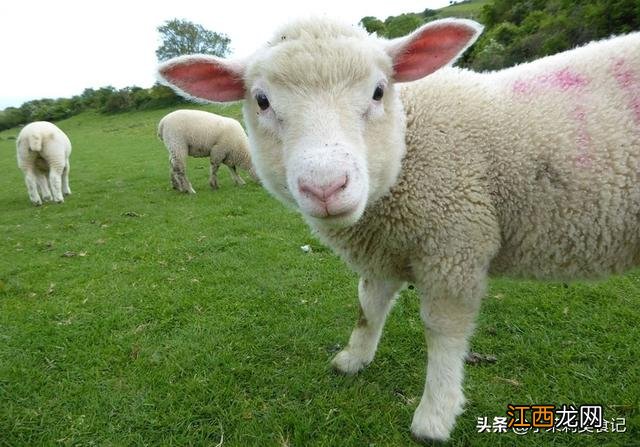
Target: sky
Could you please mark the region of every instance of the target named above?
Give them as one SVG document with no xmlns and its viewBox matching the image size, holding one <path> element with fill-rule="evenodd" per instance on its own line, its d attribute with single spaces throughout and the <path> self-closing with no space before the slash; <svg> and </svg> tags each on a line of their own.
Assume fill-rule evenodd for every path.
<svg viewBox="0 0 640 447">
<path fill-rule="evenodd" d="M 0 66 L 0 110 L 12 106 L 18 106 L 31 99 L 67 97 L 79 94 L 86 88 L 97 88 L 109 85 L 119 88 L 130 86 L 150 87 L 155 82 L 156 50 L 160 44 L 157 27 L 166 21 L 175 18 L 191 20 L 213 31 L 225 33 L 231 38 L 232 53 L 230 57 L 248 55 L 269 38 L 277 27 L 293 18 L 315 15 L 334 17 L 356 24 L 363 16 L 375 16 L 382 19 L 405 12 L 421 12 L 426 8 L 435 9 L 449 5 L 449 0 L 370 0 L 366 1 L 326 0 L 311 2 L 283 0 L 237 1 L 156 0 L 145 2 L 130 0 L 111 0 L 103 2 L 68 0 L 8 0 L 0 3 L 0 53 L 3 62 Z"/>
</svg>

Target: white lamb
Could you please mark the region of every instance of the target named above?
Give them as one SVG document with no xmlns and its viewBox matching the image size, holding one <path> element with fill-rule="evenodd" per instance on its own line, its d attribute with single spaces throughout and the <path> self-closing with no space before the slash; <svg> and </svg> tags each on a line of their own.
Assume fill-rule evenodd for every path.
<svg viewBox="0 0 640 447">
<path fill-rule="evenodd" d="M 160 74 L 180 92 L 212 101 L 244 100 L 244 114 L 250 135 L 253 160 L 264 185 L 279 199 L 298 208 L 315 232 L 361 275 L 359 290 L 361 315 L 346 348 L 335 356 L 332 364 L 343 373 L 355 373 L 372 361 L 387 313 L 405 283 L 414 283 L 421 292 L 421 311 L 428 342 L 426 386 L 410 427 L 416 439 L 447 439 L 464 404 L 462 385 L 464 360 L 488 274 L 557 279 L 591 278 L 625 270 L 640 263 L 640 33 L 614 38 L 502 71 L 483 74 L 446 67 L 475 40 L 482 27 L 468 20 L 447 20 L 429 23 L 407 37 L 386 41 L 368 35 L 363 31 L 324 19 L 296 22 L 280 30 L 269 44 L 245 61 L 231 61 L 199 55 L 171 60 L 160 67 Z"/>
<path fill-rule="evenodd" d="M 19 133 L 16 144 L 17 148 L 17 159 L 18 165 L 25 175 L 25 181 L 31 202 L 35 205 L 41 205 L 43 200 L 48 201 L 53 200 L 58 203 L 64 202 L 63 196 L 71 194 L 69 186 L 69 172 L 70 168 L 69 159 L 72 148 L 70 141 L 66 134 L 55 125 L 49 122 L 40 121 L 28 124 Z"/>
<path fill-rule="evenodd" d="M 249 143 L 245 132 L 239 122 L 233 119 L 207 112 L 195 110 L 177 110 L 164 116 L 158 126 L 158 136 L 165 144 L 169 153 L 171 168 L 171 179 L 173 188 L 185 193 L 196 193 L 186 176 L 186 166 L 187 156 L 210 158 L 210 186 L 214 189 L 218 189 L 217 172 L 221 163 L 229 167 L 231 175 L 236 185 L 246 184 L 236 171 L 237 167 L 248 171 L 252 178 L 257 179 L 251 160 L 249 149 Z"/>
</svg>

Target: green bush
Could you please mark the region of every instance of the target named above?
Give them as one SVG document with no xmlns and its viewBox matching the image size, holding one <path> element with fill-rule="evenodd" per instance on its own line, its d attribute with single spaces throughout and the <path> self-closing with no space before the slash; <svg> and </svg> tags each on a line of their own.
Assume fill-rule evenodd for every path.
<svg viewBox="0 0 640 447">
<path fill-rule="evenodd" d="M 580 2 L 565 0 L 495 0 L 483 7 L 481 20 L 485 25 L 485 31 L 474 47 L 470 55 L 465 58 L 461 65 L 478 70 L 497 69 L 510 66 L 567 50 L 594 40 L 605 38 L 611 35 L 627 33 L 636 30 L 640 30 L 640 0 L 587 0 Z"/>
</svg>

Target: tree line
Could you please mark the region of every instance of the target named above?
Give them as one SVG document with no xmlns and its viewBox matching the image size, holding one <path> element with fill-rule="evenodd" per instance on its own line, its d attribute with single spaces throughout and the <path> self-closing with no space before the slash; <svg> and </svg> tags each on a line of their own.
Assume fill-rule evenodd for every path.
<svg viewBox="0 0 640 447">
<path fill-rule="evenodd" d="M 175 94 L 170 88 L 157 84 L 147 89 L 136 87 L 127 87 L 120 89 L 109 86 L 96 89 L 88 88 L 84 90 L 82 94 L 69 98 L 47 99 L 39 99 L 26 102 L 19 107 L 9 107 L 0 112 L 0 130 L 11 128 L 23 124 L 35 121 L 58 121 L 75 115 L 88 110 L 106 114 L 137 110 L 143 110 L 168 106 L 180 103 L 183 99 Z"/>
</svg>

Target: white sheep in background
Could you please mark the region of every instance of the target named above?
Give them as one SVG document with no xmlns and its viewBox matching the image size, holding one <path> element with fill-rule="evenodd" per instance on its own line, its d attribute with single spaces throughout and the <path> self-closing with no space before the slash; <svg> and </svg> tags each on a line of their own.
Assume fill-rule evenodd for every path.
<svg viewBox="0 0 640 447">
<path fill-rule="evenodd" d="M 70 141 L 66 134 L 55 125 L 49 122 L 39 121 L 26 125 L 19 133 L 16 144 L 18 165 L 25 175 L 25 181 L 31 202 L 36 205 L 41 205 L 43 200 L 48 201 L 53 200 L 59 203 L 64 201 L 63 196 L 71 194 L 69 186 L 69 172 L 70 168 L 69 159 L 72 148 Z"/>
<path fill-rule="evenodd" d="M 186 175 L 186 168 L 187 156 L 210 158 L 210 184 L 213 189 L 218 189 L 217 172 L 221 163 L 229 167 L 231 175 L 236 185 L 244 185 L 245 181 L 237 174 L 236 167 L 247 170 L 253 179 L 257 179 L 255 172 L 251 163 L 248 140 L 245 132 L 240 123 L 233 119 L 207 112 L 195 110 L 177 110 L 164 116 L 158 126 L 158 136 L 165 144 L 169 152 L 171 168 L 171 179 L 173 188 L 185 193 L 195 193 Z"/>
<path fill-rule="evenodd" d="M 254 163 L 264 185 L 279 199 L 298 208 L 315 232 L 361 275 L 359 293 L 361 316 L 347 347 L 334 358 L 333 365 L 343 373 L 355 373 L 372 361 L 386 317 L 396 296 L 407 282 L 415 283 L 421 294 L 421 312 L 429 345 L 425 390 L 412 422 L 412 434 L 419 439 L 447 440 L 464 403 L 462 388 L 464 357 L 489 274 L 555 279 L 591 278 L 625 270 L 640 263 L 640 33 L 614 38 L 498 72 L 480 73 L 445 67 L 457 58 L 476 38 L 482 28 L 473 21 L 452 19 L 429 23 L 408 36 L 388 41 L 369 36 L 362 30 L 323 19 L 296 22 L 280 30 L 269 44 L 244 61 L 232 61 L 200 55 L 176 58 L 160 66 L 160 75 L 179 92 L 212 101 L 245 100 L 244 109 Z"/>
</svg>

